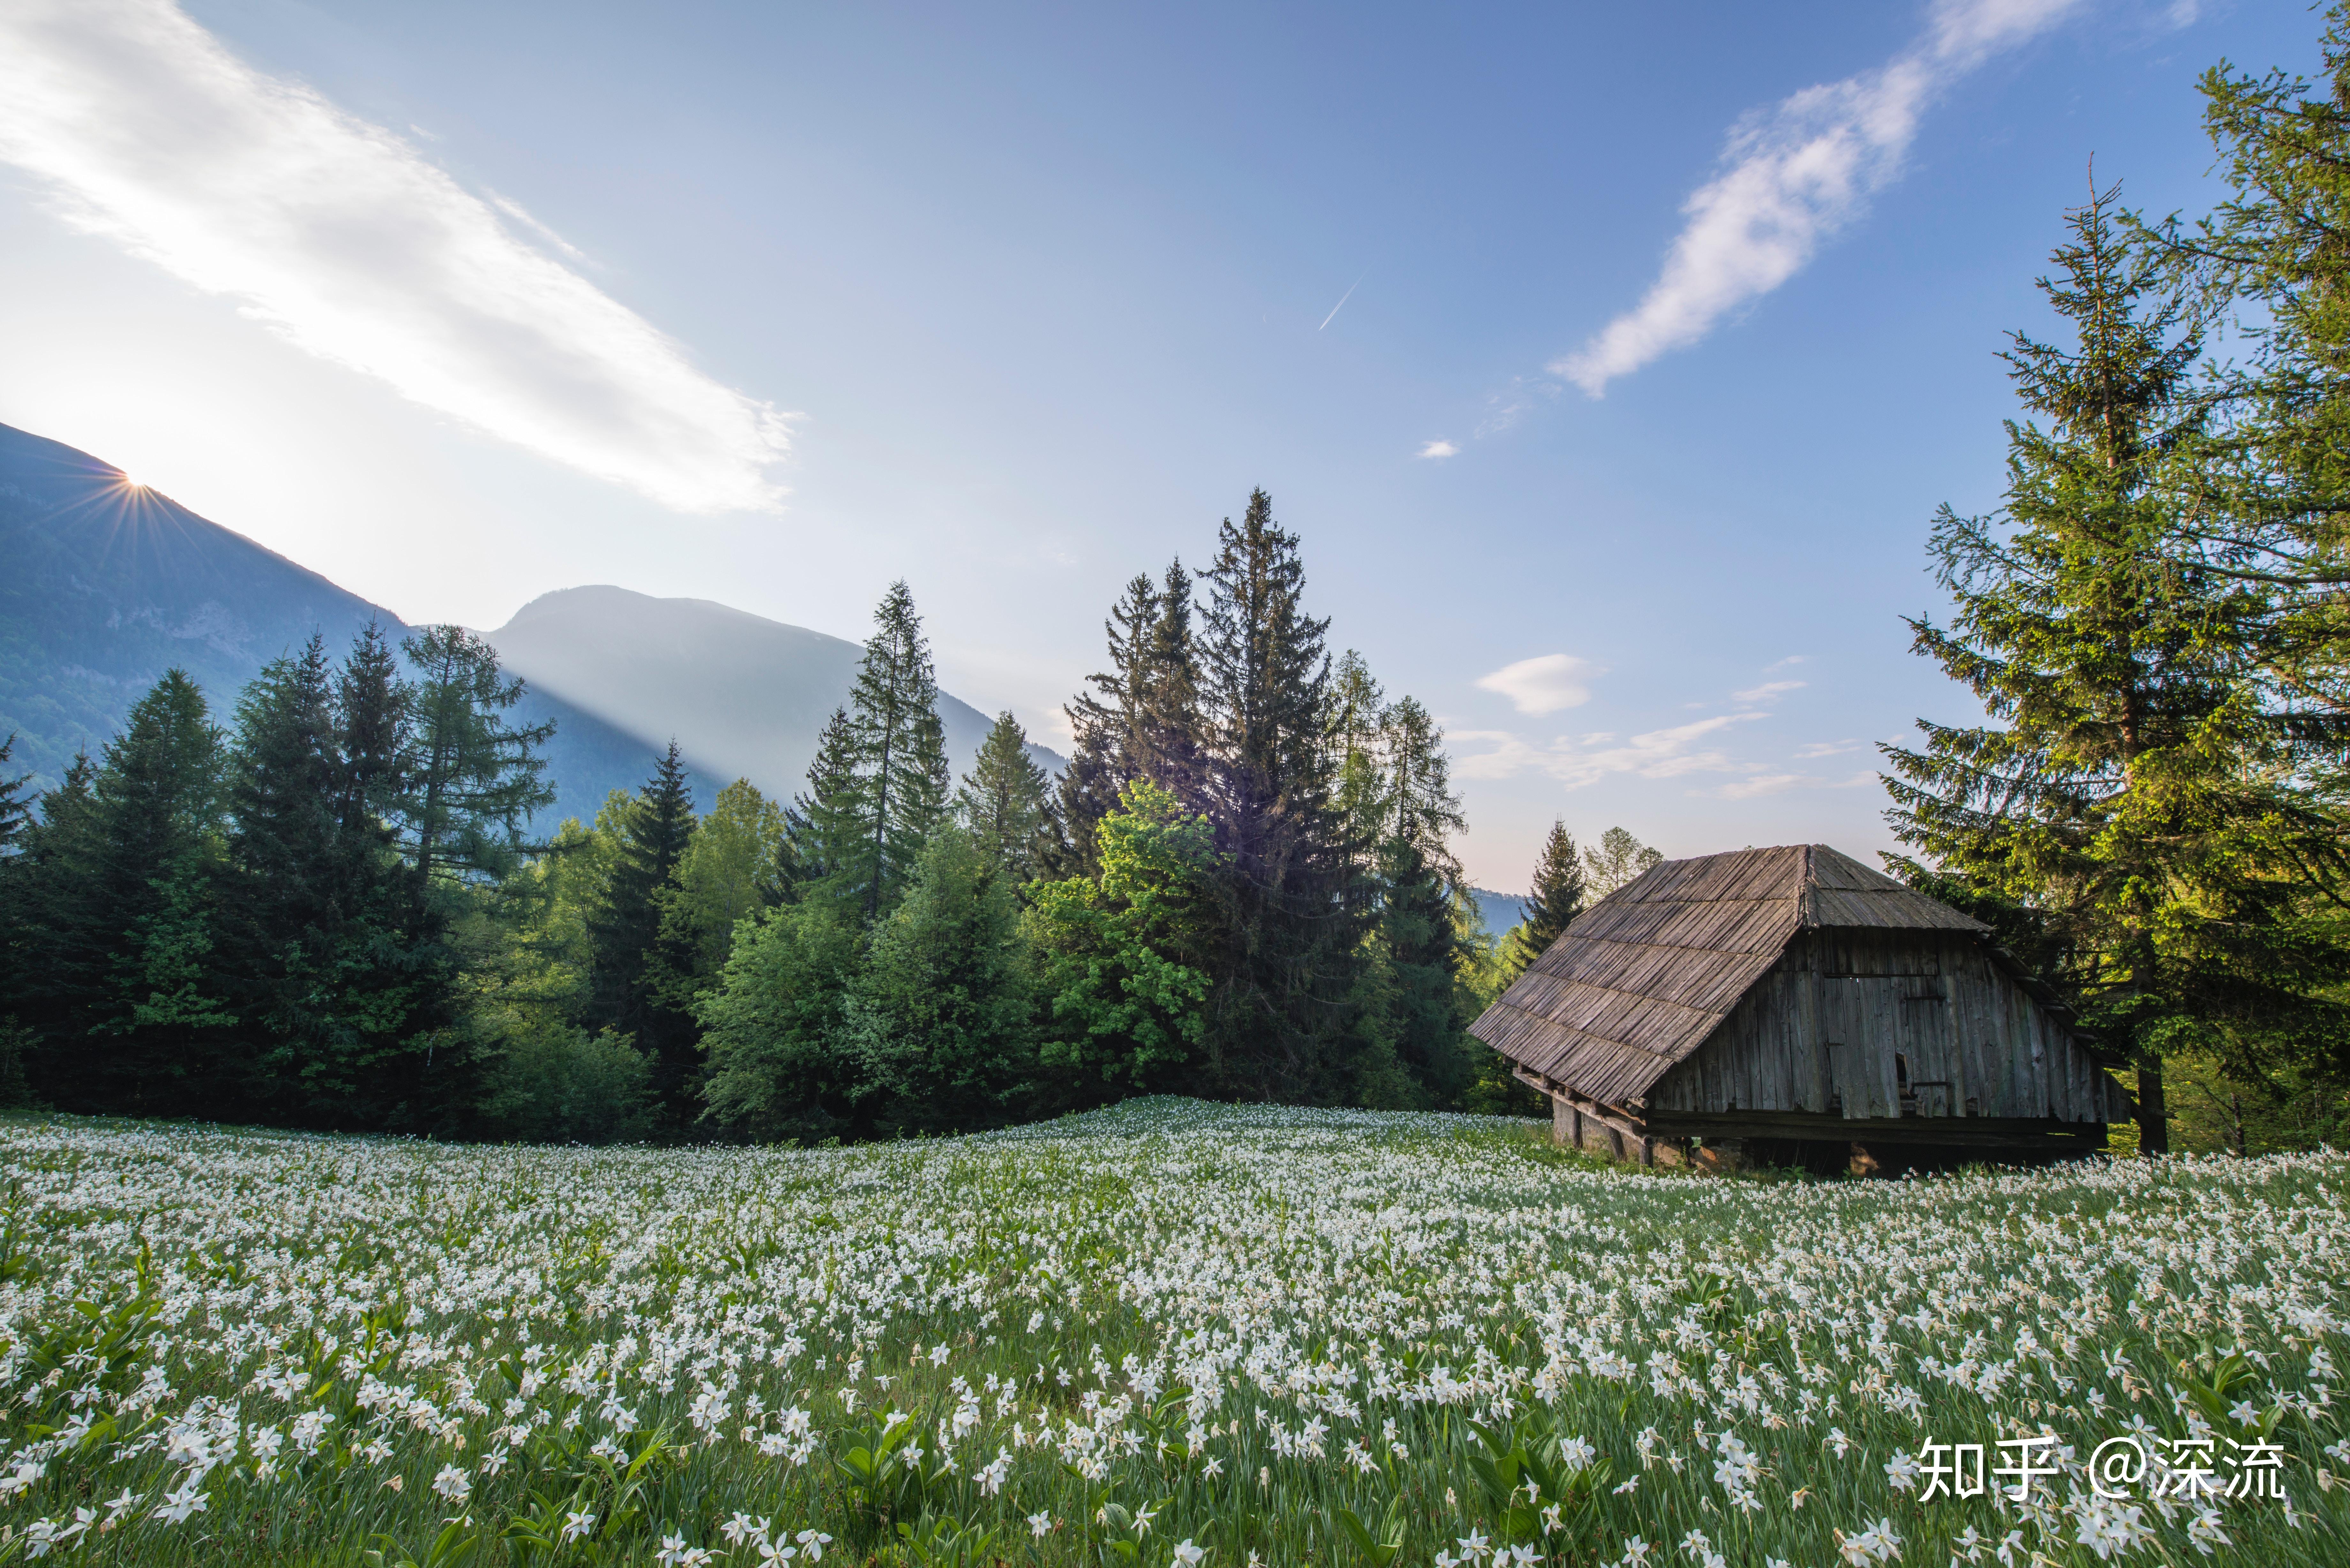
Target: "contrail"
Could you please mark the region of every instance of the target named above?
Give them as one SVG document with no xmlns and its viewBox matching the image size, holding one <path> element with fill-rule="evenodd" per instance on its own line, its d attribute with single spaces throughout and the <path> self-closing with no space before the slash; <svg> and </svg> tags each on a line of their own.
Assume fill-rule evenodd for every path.
<svg viewBox="0 0 2350 1568">
<path fill-rule="evenodd" d="M 1326 327 L 1357 287 L 1363 277 L 1359 275 L 1355 286 L 1351 286 L 1336 305 L 1317 328 L 1317 332 Z M 1367 277 L 1367 273 L 1363 275 Z"/>
</svg>

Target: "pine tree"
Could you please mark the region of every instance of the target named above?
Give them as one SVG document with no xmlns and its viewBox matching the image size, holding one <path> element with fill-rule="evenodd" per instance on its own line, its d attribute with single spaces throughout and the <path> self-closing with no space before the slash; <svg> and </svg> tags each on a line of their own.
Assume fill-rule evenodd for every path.
<svg viewBox="0 0 2350 1568">
<path fill-rule="evenodd" d="M 1998 518 L 1961 518 L 1945 507 L 1933 532 L 1939 579 L 1957 601 L 1951 626 L 1912 620 L 1916 649 L 1978 694 L 1995 725 L 1967 729 L 1920 722 L 1922 748 L 1887 748 L 1895 831 L 1937 872 L 2046 913 L 2076 966 L 2064 981 L 2109 1045 L 2138 1061 L 2141 1147 L 2167 1147 L 2161 1055 L 2189 1044 L 2239 1063 L 2280 1051 L 2338 1052 L 2342 1010 L 2318 994 L 2350 972 L 2340 947 L 2304 907 L 2307 881 L 2341 876 L 2337 824 L 2302 771 L 2293 716 L 2264 675 L 2256 639 L 2262 587 L 2203 571 L 2180 539 L 2198 525 L 2165 483 L 2168 460 L 2196 446 L 2210 410 L 2189 380 L 2200 344 L 2181 301 L 2165 293 L 2156 260 L 2119 242 L 2109 189 L 2067 216 L 2073 238 L 2054 253 L 2059 276 L 2042 286 L 2077 337 L 2070 348 L 2018 336 L 2006 358 L 2025 407 L 2049 424 L 2012 424 L 2007 503 Z"/>
<path fill-rule="evenodd" d="M 31 779 L 30 774 L 6 776 L 16 737 L 13 732 L 4 741 L 0 741 L 0 857 L 13 857 L 31 819 L 31 799 L 23 794 L 24 787 Z"/>
<path fill-rule="evenodd" d="M 504 717 L 524 696 L 524 681 L 504 676 L 494 649 L 464 628 L 434 625 L 404 639 L 402 649 L 416 672 L 406 753 L 399 766 L 405 792 L 399 805 L 404 846 L 427 890 L 440 881 L 495 881 L 508 874 L 530 846 L 525 836 L 530 815 L 553 803 L 556 792 L 543 778 L 546 764 L 538 751 L 555 732 L 554 721 L 515 729 Z"/>
<path fill-rule="evenodd" d="M 1507 973 L 1513 979 L 1541 957 L 1590 902 L 1586 861 L 1562 820 L 1555 820 L 1536 864 L 1521 922 L 1505 937 Z"/>
<path fill-rule="evenodd" d="M 587 1023 L 631 1038 L 653 1061 L 653 1089 L 672 1118 L 683 1118 L 699 1063 L 693 1020 L 677 1005 L 678 977 L 691 973 L 693 949 L 672 924 L 665 935 L 664 918 L 676 888 L 676 873 L 690 846 L 696 824 L 687 771 L 673 740 L 631 805 L 600 907 L 588 923 L 594 961 Z"/>
<path fill-rule="evenodd" d="M 1241 524 L 1222 524 L 1201 643 L 1210 799 L 1227 871 L 1229 922 L 1210 1004 L 1211 1073 L 1222 1092 L 1286 1102 L 1347 1095 L 1350 1077 L 1346 1051 L 1357 944 L 1365 928 L 1367 898 L 1332 794 L 1331 767 L 1325 742 L 1327 623 L 1305 615 L 1298 540 L 1274 522 L 1269 496 L 1255 491 Z"/>
<path fill-rule="evenodd" d="M 1016 888 L 1041 875 L 1043 844 L 1048 829 L 1047 810 L 1049 783 L 1045 772 L 1028 756 L 1025 732 L 1009 710 L 998 715 L 958 796 L 958 811 L 963 825 Z"/>
<path fill-rule="evenodd" d="M 875 921 L 899 899 L 929 833 L 945 817 L 951 785 L 936 711 L 937 689 L 931 657 L 907 583 L 894 582 L 875 612 L 876 630 L 866 646 L 851 693 L 850 722 L 859 754 L 856 773 L 868 797 L 862 810 L 870 836 L 866 851 L 866 919 Z"/>
<path fill-rule="evenodd" d="M 88 1102 L 81 1079 L 88 1067 L 88 1036 L 92 1033 L 110 959 L 111 940 L 98 877 L 102 847 L 94 789 L 98 768 L 86 753 L 78 754 L 59 783 L 38 798 L 36 814 L 24 832 L 21 853 L 6 863 L 17 913 L 16 982 L 10 992 L 10 1008 L 36 1038 L 25 1063 L 36 1093 L 68 1104 Z"/>
<path fill-rule="evenodd" d="M 1170 793 L 1189 811 L 1202 811 L 1206 801 L 1201 674 L 1192 626 L 1193 604 L 1191 577 L 1178 557 L 1167 568 L 1157 593 L 1158 614 L 1151 626 L 1142 679 L 1135 697 L 1134 738 L 1128 769 L 1133 778 L 1146 779 Z"/>
</svg>

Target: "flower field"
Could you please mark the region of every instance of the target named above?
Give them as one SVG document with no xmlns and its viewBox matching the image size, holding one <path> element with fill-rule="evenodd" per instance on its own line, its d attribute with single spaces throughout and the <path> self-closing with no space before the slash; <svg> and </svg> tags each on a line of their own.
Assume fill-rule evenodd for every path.
<svg viewBox="0 0 2350 1568">
<path fill-rule="evenodd" d="M 1894 1182 L 1786 1182 L 1621 1173 L 1548 1151 L 1519 1123 L 1153 1102 L 995 1136 L 828 1149 L 515 1149 L 53 1122 L 0 1124 L 5 1210 L 0 1250 L 0 1562 L 403 1563 L 1084 1563 L 1155 1568 L 1307 1563 L 1409 1568 L 2134 1563 L 2350 1563 L 2350 1459 L 2333 1397 L 2350 1278 L 2350 1158 L 2144 1161 Z M 2144 1469 L 2088 1471 L 2100 1443 L 2124 1438 Z"/>
</svg>

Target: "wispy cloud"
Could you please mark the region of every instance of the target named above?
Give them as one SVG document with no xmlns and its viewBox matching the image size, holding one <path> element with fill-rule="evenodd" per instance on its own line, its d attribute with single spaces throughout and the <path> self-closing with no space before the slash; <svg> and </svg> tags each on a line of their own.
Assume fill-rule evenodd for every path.
<svg viewBox="0 0 2350 1568">
<path fill-rule="evenodd" d="M 1536 746 L 1507 732 L 1453 731 L 1450 738 L 1457 744 L 1484 744 L 1491 749 L 1458 759 L 1455 775 L 1466 779 L 1502 779 L 1532 770 L 1546 774 L 1574 790 L 1614 774 L 1629 774 L 1656 780 L 1701 772 L 1735 772 L 1741 766 L 1720 749 L 1702 742 L 1733 724 L 1766 717 L 1752 712 L 1708 717 L 1687 724 L 1638 733 L 1620 744 L 1611 733 L 1558 738 L 1546 746 Z"/>
<path fill-rule="evenodd" d="M 67 222 L 117 243 L 200 290 L 235 300 L 244 313 L 309 353 L 378 379 L 410 399 L 522 448 L 688 512 L 770 508 L 781 495 L 762 471 L 788 446 L 785 417 L 694 369 L 679 345 L 525 237 L 577 255 L 510 200 L 470 192 L 399 134 L 348 114 L 304 84 L 255 72 L 168 0 L 14 0 L 0 8 L 0 158 L 40 178 Z"/>
<path fill-rule="evenodd" d="M 1783 680 L 1764 682 L 1754 687 L 1732 693 L 1733 700 L 1741 703 L 1751 704 L 1771 701 L 1789 691 L 1804 688 L 1808 683 L 1801 680 Z"/>
<path fill-rule="evenodd" d="M 2083 0 L 1939 0 L 1918 41 L 1883 67 L 1835 82 L 1811 87 L 1741 121 L 1729 135 L 1722 171 L 1684 203 L 1688 222 L 1669 252 L 1660 275 L 1638 304 L 1549 369 L 1597 398 L 1611 380 L 1700 338 L 1730 312 L 1780 286 L 1808 262 L 1822 244 L 1865 211 L 1868 196 L 1898 177 L 1923 113 L 1936 98 L 1988 58 L 2046 31 L 2079 7 Z"/>
<path fill-rule="evenodd" d="M 1707 789 L 1690 793 L 1711 798 L 1730 800 L 1747 799 L 1799 789 L 1845 789 L 1860 787 L 1877 783 L 1877 775 L 1874 771 L 1864 771 L 1837 780 L 1802 774 L 1757 770 L 1744 777 Z"/>
<path fill-rule="evenodd" d="M 1808 743 L 1797 749 L 1794 755 L 1797 760 L 1810 760 L 1851 753 L 1862 750 L 1868 742 L 1856 739 L 1840 740 Z"/>
<path fill-rule="evenodd" d="M 1580 705 L 1590 699 L 1589 680 L 1604 671 L 1602 666 L 1562 652 L 1522 660 L 1477 679 L 1476 687 L 1507 696 L 1518 711 L 1534 716 Z"/>
<path fill-rule="evenodd" d="M 1428 441 L 1416 455 L 1422 459 L 1445 459 L 1458 454 L 1460 448 L 1451 441 L 1438 439 Z"/>
</svg>

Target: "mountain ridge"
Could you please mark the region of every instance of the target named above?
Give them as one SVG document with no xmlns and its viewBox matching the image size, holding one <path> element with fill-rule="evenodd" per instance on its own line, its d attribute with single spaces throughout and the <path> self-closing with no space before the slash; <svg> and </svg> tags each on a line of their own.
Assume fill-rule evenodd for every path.
<svg viewBox="0 0 2350 1568">
<path fill-rule="evenodd" d="M 122 470 L 64 443 L 0 423 L 0 556 L 12 568 L 0 580 L 0 735 L 19 735 L 12 767 L 33 774 L 35 789 L 54 785 L 78 750 L 94 755 L 117 732 L 130 706 L 168 667 L 182 666 L 203 688 L 216 723 L 229 722 L 238 691 L 265 665 L 319 632 L 338 653 L 373 619 L 396 640 L 411 628 L 402 618 L 281 554 L 130 480 Z M 693 776 L 697 803 L 706 809 L 719 786 L 742 775 L 779 799 L 801 788 L 806 764 L 782 774 L 793 737 L 746 745 L 742 732 L 756 729 L 739 714 L 701 712 L 702 734 L 654 721 L 694 710 L 672 690 L 598 693 L 572 676 L 596 660 L 525 632 L 513 671 L 525 679 L 527 694 L 512 716 L 518 724 L 555 720 L 557 731 L 545 753 L 558 798 L 533 825 L 546 832 L 567 816 L 592 817 L 610 790 L 636 788 L 674 733 Z M 855 654 L 857 645 L 704 600 L 663 600 L 608 587 L 644 605 L 688 605 L 701 622 L 724 625 L 771 649 L 790 646 L 825 653 L 803 686 L 811 696 L 836 684 L 834 644 Z M 941 693 L 941 715 L 960 774 L 988 722 L 976 710 Z M 489 639 L 494 647 L 536 607 L 584 590 L 561 588 L 536 598 Z M 690 648 L 667 661 L 668 679 L 690 689 L 694 672 Z M 848 691 L 845 677 L 804 739 L 811 755 L 818 725 Z M 570 635 L 618 645 L 607 628 L 573 625 Z M 765 757 L 756 772 L 730 767 L 745 757 Z M 782 670 L 756 672 L 770 690 Z"/>
</svg>

